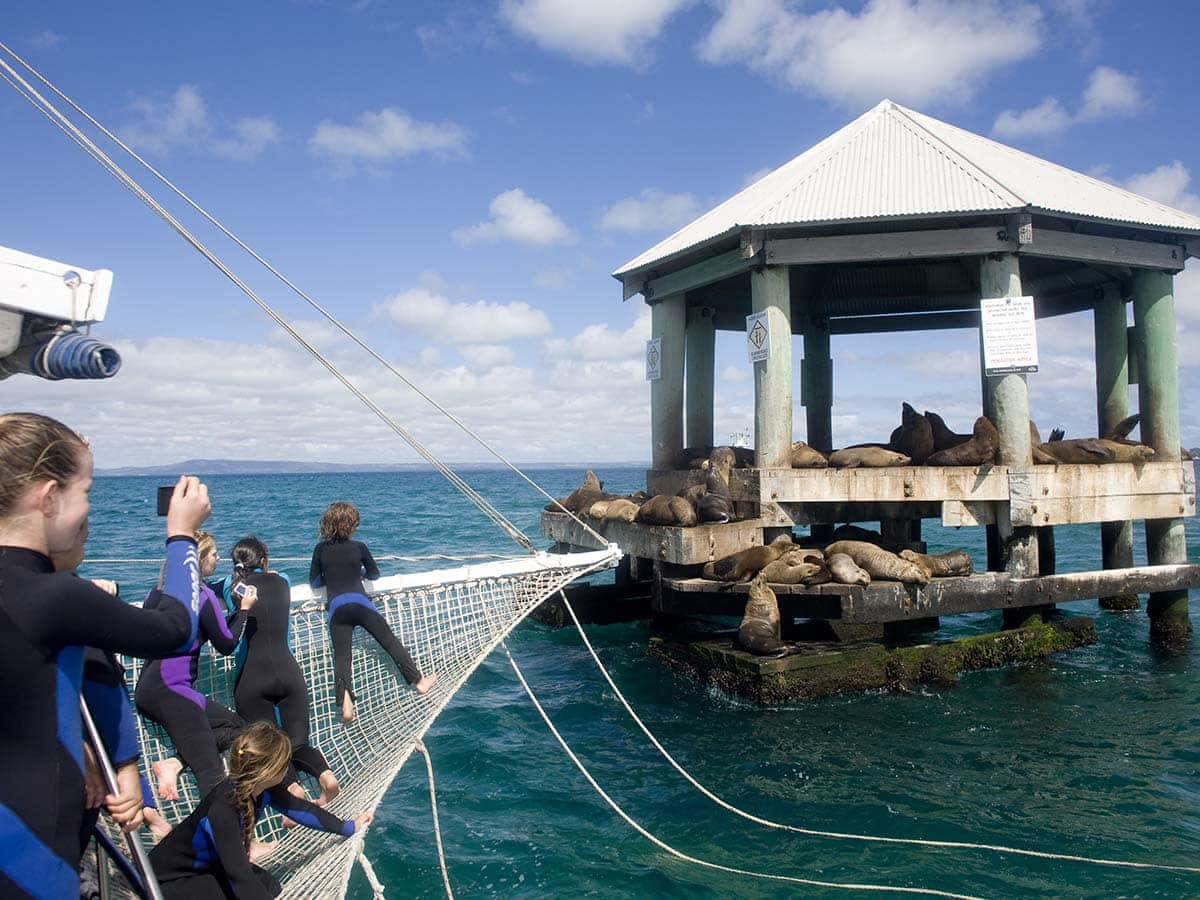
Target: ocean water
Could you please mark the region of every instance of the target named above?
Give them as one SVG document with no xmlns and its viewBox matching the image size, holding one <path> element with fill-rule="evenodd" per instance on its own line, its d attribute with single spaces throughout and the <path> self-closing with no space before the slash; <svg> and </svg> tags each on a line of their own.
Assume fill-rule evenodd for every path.
<svg viewBox="0 0 1200 900">
<path fill-rule="evenodd" d="M 1145 862 L 1200 865 L 1200 644 L 1185 657 L 1160 658 L 1149 645 L 1145 613 L 1109 614 L 1092 601 L 1064 606 L 1069 614 L 1096 617 L 1098 644 L 1036 663 L 964 675 L 957 689 L 857 694 L 763 709 L 687 681 L 647 656 L 646 623 L 589 627 L 589 637 L 629 700 L 671 753 L 703 783 L 732 803 L 768 819 L 824 830 L 976 842 Z M 631 830 L 595 795 L 546 729 L 499 650 L 471 678 L 428 732 L 450 878 L 458 897 L 743 897 L 847 895 L 707 870 L 670 857 Z M 649 831 L 685 853 L 728 866 L 830 881 L 917 886 L 987 896 L 1200 896 L 1200 875 L 1109 868 L 980 851 L 930 849 L 807 837 L 756 826 L 715 807 L 672 771 L 621 710 L 572 628 L 555 631 L 528 621 L 507 642 L 554 722 L 606 791 Z M 279 558 L 311 555 L 320 513 L 334 499 L 351 499 L 364 514 L 359 536 L 378 554 L 514 552 L 513 544 L 435 473 L 211 476 L 212 529 L 224 557 L 238 536 L 256 532 Z M 391 897 L 442 897 L 424 768 L 418 756 L 407 763 L 384 800 L 365 847 Z M 88 558 L 155 556 L 161 552 L 162 521 L 154 515 L 156 478 L 96 478 Z M 475 470 L 464 477 L 537 541 L 541 499 L 509 472 Z M 1059 572 L 1099 567 L 1099 527 L 1056 528 Z M 151 584 L 158 567 L 93 563 L 84 572 L 118 579 L 129 597 Z M 982 530 L 949 531 L 927 522 L 924 536 L 937 551 L 963 546 L 982 562 Z M 944 638 L 996 629 L 998 612 L 942 619 Z M 550 493 L 560 497 L 579 484 L 583 470 L 530 471 Z M 643 486 L 643 469 L 600 469 L 608 490 L 630 491 Z M 1194 517 L 1187 522 L 1189 559 L 1200 560 L 1200 527 Z M 371 890 L 356 870 L 349 896 L 368 898 Z M 295 579 L 307 576 L 307 562 L 277 565 Z M 1192 620 L 1200 625 L 1200 596 L 1192 592 Z M 384 564 L 384 572 L 425 568 Z"/>
</svg>

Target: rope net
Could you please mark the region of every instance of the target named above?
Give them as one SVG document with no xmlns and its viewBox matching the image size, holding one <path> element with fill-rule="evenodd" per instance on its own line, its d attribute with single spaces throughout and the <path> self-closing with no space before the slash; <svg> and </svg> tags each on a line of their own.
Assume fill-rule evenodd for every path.
<svg viewBox="0 0 1200 900">
<path fill-rule="evenodd" d="M 310 743 L 324 753 L 342 788 L 327 809 L 343 818 L 376 810 L 393 779 L 441 710 L 484 659 L 537 605 L 571 581 L 615 564 L 620 552 L 612 547 L 603 551 L 564 555 L 539 554 L 525 559 L 480 564 L 425 573 L 387 577 L 368 584 L 368 594 L 424 673 L 436 672 L 440 678 L 429 694 L 421 696 L 410 690 L 386 653 L 361 628 L 356 630 L 351 654 L 357 719 L 344 725 L 336 703 L 331 642 L 326 622 L 324 593 L 305 586 L 292 589 L 291 648 L 304 674 L 310 698 Z M 286 898 L 343 896 L 364 835 L 345 839 L 301 827 L 284 828 L 281 816 L 269 809 L 256 828 L 258 841 L 277 841 L 274 851 L 259 863 L 281 880 Z M 232 709 L 235 658 L 215 655 L 207 645 L 201 656 L 197 689 Z M 174 748 L 162 727 L 138 716 L 142 772 L 150 781 L 150 763 L 174 755 Z M 173 826 L 194 809 L 201 799 L 189 770 L 179 775 L 179 802 L 158 801 L 160 811 Z M 131 692 L 141 671 L 141 660 L 124 660 Z M 299 776 L 314 799 L 320 791 L 315 782 L 303 773 Z"/>
</svg>

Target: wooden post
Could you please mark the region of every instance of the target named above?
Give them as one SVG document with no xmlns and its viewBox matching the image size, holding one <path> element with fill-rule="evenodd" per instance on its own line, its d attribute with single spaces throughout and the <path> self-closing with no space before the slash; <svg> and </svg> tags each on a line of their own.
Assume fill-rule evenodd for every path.
<svg viewBox="0 0 1200 900">
<path fill-rule="evenodd" d="M 714 308 L 706 306 L 690 308 L 687 312 L 685 383 L 685 430 L 687 447 L 712 447 L 714 442 L 714 385 L 715 341 Z"/>
<path fill-rule="evenodd" d="M 999 536 L 999 527 L 994 524 L 987 524 L 985 528 L 986 571 L 999 571 L 1003 569 L 1002 554 L 1002 543 Z M 985 362 L 982 325 L 978 332 L 980 381 L 981 387 L 981 406 L 982 414 L 994 422 L 995 420 L 989 381 L 985 374 Z"/>
<path fill-rule="evenodd" d="M 1009 467 L 1011 481 L 1017 485 L 1022 476 L 1026 476 L 1032 464 L 1027 383 L 1023 374 L 1011 374 L 985 378 L 985 398 L 990 396 L 992 419 L 999 433 L 998 463 Z M 1012 525 L 1008 515 L 1008 509 L 1005 505 L 997 522 L 1002 567 L 1016 577 L 1029 577 L 1038 575 L 1038 552 L 1035 531 L 1030 527 Z M 1004 253 L 980 258 L 980 297 L 986 299 L 1022 295 L 1019 261 L 1015 254 Z M 1004 610 L 1004 627 L 1018 627 L 1039 609 Z"/>
<path fill-rule="evenodd" d="M 770 357 L 754 364 L 755 390 L 755 463 L 758 468 L 788 467 L 792 438 L 792 413 L 793 395 L 791 305 L 788 266 L 767 266 L 750 273 L 753 313 L 766 312 L 770 331 Z"/>
<path fill-rule="evenodd" d="M 686 322 L 684 293 L 678 293 L 651 300 L 651 320 L 652 338 L 661 339 L 661 375 L 657 380 L 651 381 L 651 414 L 652 468 L 657 470 L 678 468 L 683 445 L 683 418 L 685 339 Z"/>
<path fill-rule="evenodd" d="M 830 339 L 830 327 L 823 296 L 816 292 L 800 299 L 804 305 L 802 324 L 804 353 L 801 372 L 802 394 L 806 420 L 806 443 L 827 455 L 833 450 L 832 427 L 833 378 Z M 815 539 L 831 542 L 834 526 L 827 524 L 817 524 L 810 527 L 810 534 Z M 815 279 L 809 278 L 805 285 L 810 287 Z"/>
<path fill-rule="evenodd" d="M 1141 435 L 1142 441 L 1152 447 L 1160 460 L 1179 460 L 1180 448 L 1178 373 L 1172 275 L 1158 270 L 1137 269 L 1132 279 Z M 1182 590 L 1150 594 L 1147 609 L 1150 619 L 1151 639 L 1172 652 L 1185 652 L 1190 643 L 1192 628 L 1188 612 L 1188 591 Z M 1183 518 L 1146 520 L 1145 525 L 1149 564 L 1186 563 L 1186 547 Z"/>
<path fill-rule="evenodd" d="M 1123 286 L 1106 284 L 1094 307 L 1094 335 L 1097 393 L 1097 408 L 1098 436 L 1106 436 L 1122 420 L 1129 415 L 1129 365 L 1127 320 Z M 1102 560 L 1104 569 L 1133 567 L 1132 522 L 1101 523 Z M 1140 602 L 1136 593 L 1120 596 L 1100 598 L 1100 608 L 1115 611 L 1137 610 Z"/>
</svg>

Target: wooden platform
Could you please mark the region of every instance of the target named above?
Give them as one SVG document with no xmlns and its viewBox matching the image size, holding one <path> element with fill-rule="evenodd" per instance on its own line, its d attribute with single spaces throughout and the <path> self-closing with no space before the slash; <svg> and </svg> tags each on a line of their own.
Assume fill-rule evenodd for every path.
<svg viewBox="0 0 1200 900">
<path fill-rule="evenodd" d="M 588 525 L 608 541 L 618 543 L 624 555 L 680 565 L 696 565 L 719 559 L 741 550 L 763 543 L 762 523 L 757 520 L 723 524 L 700 525 L 689 528 L 644 525 L 639 523 L 605 522 L 584 518 Z M 608 543 L 600 543 L 577 522 L 565 513 L 542 511 L 541 532 L 544 537 L 572 546 L 591 549 L 605 549 Z"/>
<path fill-rule="evenodd" d="M 1185 589 L 1200 585 L 1200 565 L 1180 564 L 1083 572 L 1021 579 L 1005 573 L 986 572 L 964 577 L 934 579 L 926 585 L 910 585 L 880 580 L 866 586 L 831 584 L 813 586 L 773 585 L 783 616 L 835 619 L 854 624 L 894 622 L 988 610 L 1063 603 L 1105 597 Z M 654 603 L 653 612 L 681 616 L 704 614 L 742 616 L 750 585 L 721 583 L 699 578 L 666 578 Z"/>
</svg>

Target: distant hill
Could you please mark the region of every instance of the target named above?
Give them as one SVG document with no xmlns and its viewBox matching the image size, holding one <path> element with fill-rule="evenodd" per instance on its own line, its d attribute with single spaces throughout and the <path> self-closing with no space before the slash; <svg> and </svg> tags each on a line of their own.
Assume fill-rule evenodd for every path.
<svg viewBox="0 0 1200 900">
<path fill-rule="evenodd" d="M 155 476 L 176 478 L 180 475 L 313 474 L 374 472 L 432 471 L 432 467 L 423 463 L 350 464 L 317 462 L 208 459 L 192 459 L 168 465 L 119 467 L 95 470 L 97 476 Z M 646 467 L 646 462 L 623 462 L 585 465 L 580 463 L 539 462 L 518 464 L 523 469 L 602 468 L 606 465 L 614 467 Z M 500 463 L 448 463 L 455 471 L 488 470 L 502 468 Z"/>
</svg>

